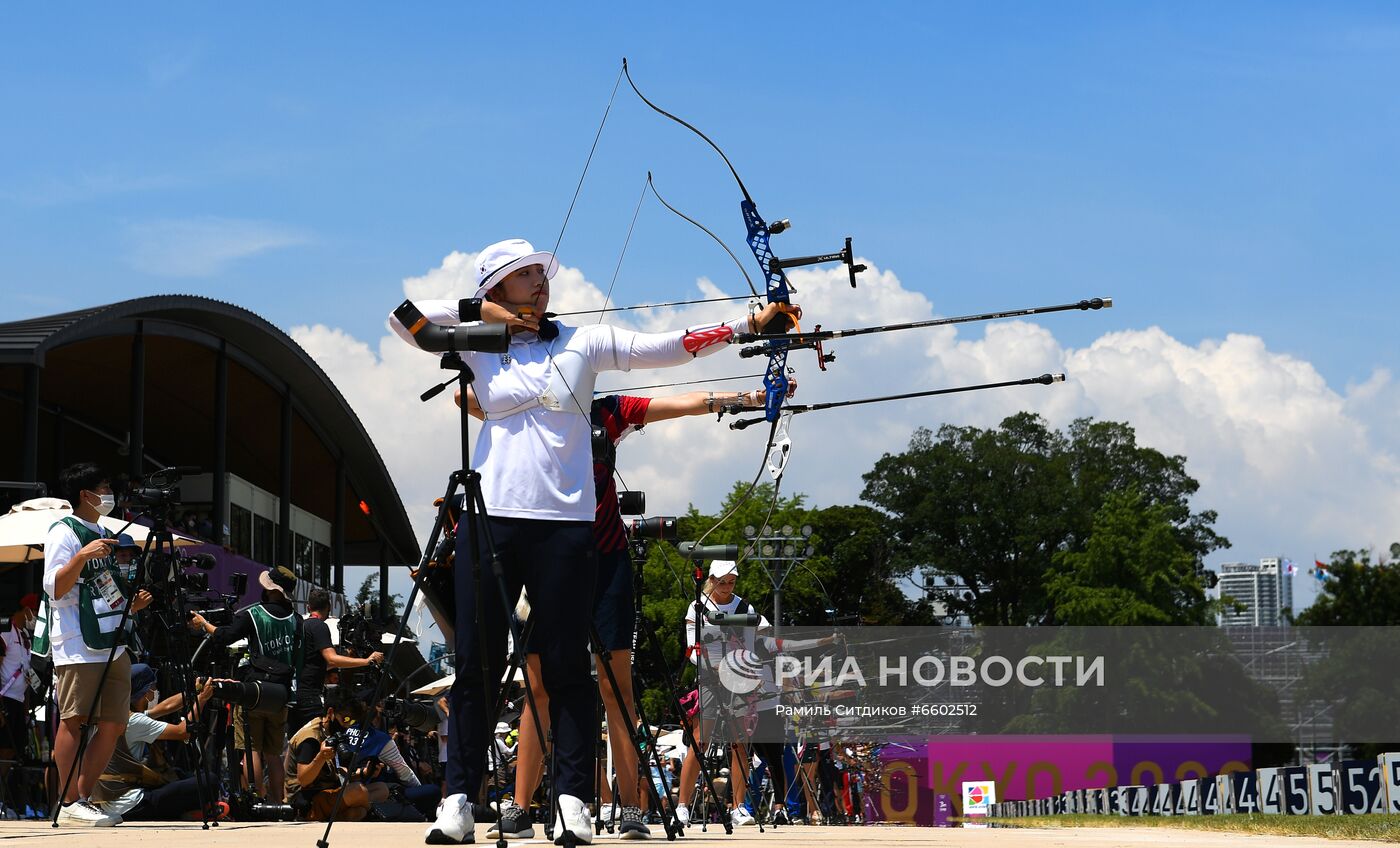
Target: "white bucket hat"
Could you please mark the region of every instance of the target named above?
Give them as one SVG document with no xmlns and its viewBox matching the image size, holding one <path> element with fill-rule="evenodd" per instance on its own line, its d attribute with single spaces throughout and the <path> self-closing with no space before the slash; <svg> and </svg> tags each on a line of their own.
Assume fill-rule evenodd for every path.
<svg viewBox="0 0 1400 848">
<path fill-rule="evenodd" d="M 523 239 L 509 239 L 486 246 L 478 255 L 475 266 L 477 289 L 474 297 L 481 298 L 497 283 L 516 270 L 536 264 L 544 266 L 546 279 L 551 279 L 558 270 L 558 261 L 552 253 L 545 251 L 536 251 L 530 243 Z"/>
<path fill-rule="evenodd" d="M 715 560 L 711 562 L 709 570 L 709 578 L 716 579 L 722 578 L 731 574 L 737 574 L 737 562 L 729 560 Z"/>
</svg>

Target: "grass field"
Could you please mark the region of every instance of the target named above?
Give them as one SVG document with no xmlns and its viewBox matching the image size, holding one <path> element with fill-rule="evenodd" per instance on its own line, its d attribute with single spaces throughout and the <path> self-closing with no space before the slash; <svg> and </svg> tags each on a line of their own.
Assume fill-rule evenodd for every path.
<svg viewBox="0 0 1400 848">
<path fill-rule="evenodd" d="M 1341 839 L 1363 839 L 1400 843 L 1400 816 L 1375 815 L 1300 816 L 1266 815 L 1160 816 L 1131 817 L 1100 815 L 1067 815 L 1048 817 L 1032 817 L 995 820 L 998 825 L 1004 827 L 1064 828 L 1081 827 L 1153 827 L 1245 833 L 1265 835 L 1308 836 Z"/>
</svg>

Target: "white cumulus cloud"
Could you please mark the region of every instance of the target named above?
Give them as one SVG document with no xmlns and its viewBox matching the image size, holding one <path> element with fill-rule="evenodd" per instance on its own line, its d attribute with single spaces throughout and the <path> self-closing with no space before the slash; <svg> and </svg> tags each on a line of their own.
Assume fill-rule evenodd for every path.
<svg viewBox="0 0 1400 848">
<path fill-rule="evenodd" d="M 1400 391 L 1385 370 L 1358 385 L 1335 389 L 1308 362 L 1270 350 L 1258 336 L 1238 335 L 1188 346 L 1160 327 L 1119 328 L 1111 311 L 1051 315 L 1042 323 L 1020 320 L 873 335 L 832 344 L 838 360 L 821 373 L 811 350 L 793 352 L 790 361 L 800 386 L 796 403 L 831 401 L 1068 372 L 1069 382 L 887 403 L 798 415 L 792 421 L 793 452 L 783 491 L 806 493 L 814 506 L 857 502 L 864 474 L 883 453 L 902 451 L 915 427 L 948 423 L 989 427 L 1019 410 L 1039 412 L 1058 428 L 1081 416 L 1129 422 L 1143 444 L 1188 457 L 1188 471 L 1202 483 L 1195 508 L 1219 511 L 1217 529 L 1236 543 L 1232 551 L 1215 553 L 1211 562 L 1285 554 L 1301 562 L 1342 547 L 1385 546 L 1400 539 L 1400 441 L 1393 414 Z M 432 356 L 409 347 L 388 331 L 368 344 L 332 327 L 294 327 L 291 333 L 325 369 L 359 414 L 383 455 L 417 528 L 425 534 L 448 474 L 459 462 L 456 411 L 448 391 L 426 405 L 418 402 L 419 391 L 446 377 Z M 618 465 L 627 486 L 646 491 L 651 514 L 679 514 L 691 503 L 712 512 L 735 481 L 750 481 L 760 467 L 768 427 L 733 432 L 710 416 L 656 424 L 624 443 Z M 854 327 L 934 317 L 934 305 L 922 294 L 903 288 L 894 272 L 871 268 L 853 293 L 842 271 L 797 271 L 790 275 L 810 326 L 819 317 L 825 327 Z M 597 381 L 600 390 L 761 373 L 764 362 L 723 351 L 678 369 L 605 374 Z M 610 316 L 609 322 L 645 331 L 674 329 L 735 316 L 743 307 L 733 304 L 706 304 Z M 426 274 L 403 281 L 410 298 L 455 298 L 470 294 L 473 254 L 453 253 Z M 554 280 L 551 308 L 557 312 L 598 307 L 604 294 L 577 269 L 565 267 Z M 1106 330 L 1092 345 L 1074 350 L 1059 343 L 1050 328 L 1064 321 L 1092 321 Z M 702 278 L 693 292 L 674 292 L 674 297 L 731 295 Z M 759 386 L 756 378 L 713 384 L 724 389 Z M 654 395 L 689 389 L 658 389 L 638 393 Z"/>
</svg>

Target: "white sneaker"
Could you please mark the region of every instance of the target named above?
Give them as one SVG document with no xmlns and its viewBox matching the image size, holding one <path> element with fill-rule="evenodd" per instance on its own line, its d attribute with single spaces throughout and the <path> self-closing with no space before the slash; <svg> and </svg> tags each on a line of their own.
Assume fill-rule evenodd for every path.
<svg viewBox="0 0 1400 848">
<path fill-rule="evenodd" d="M 119 819 L 140 804 L 144 797 L 144 789 L 135 788 L 125 792 L 113 800 L 97 804 L 100 810 L 110 816 L 114 816 Z"/>
<path fill-rule="evenodd" d="M 448 796 L 441 801 L 437 809 L 436 819 L 425 834 L 425 843 L 432 845 L 445 845 L 466 844 L 474 842 L 474 820 L 471 802 L 465 794 L 458 793 Z"/>
<path fill-rule="evenodd" d="M 599 820 L 606 826 L 612 823 L 614 816 L 614 805 L 610 802 L 601 804 L 599 812 Z"/>
<path fill-rule="evenodd" d="M 676 815 L 682 826 L 690 826 L 690 816 L 688 806 L 684 804 L 678 804 L 676 808 Z"/>
<path fill-rule="evenodd" d="M 558 813 L 555 820 L 555 845 L 566 845 L 565 840 L 570 834 L 574 844 L 591 844 L 594 836 L 593 820 L 588 807 L 580 798 L 566 794 L 560 794 L 557 799 Z"/>
<path fill-rule="evenodd" d="M 119 821 L 118 817 L 108 815 L 86 800 L 81 800 L 61 807 L 58 817 L 58 823 L 80 826 L 89 826 L 106 827 L 115 826 Z"/>
<path fill-rule="evenodd" d="M 755 824 L 755 820 L 752 815 L 742 808 L 734 808 L 731 813 L 731 822 L 734 827 L 751 826 Z"/>
</svg>

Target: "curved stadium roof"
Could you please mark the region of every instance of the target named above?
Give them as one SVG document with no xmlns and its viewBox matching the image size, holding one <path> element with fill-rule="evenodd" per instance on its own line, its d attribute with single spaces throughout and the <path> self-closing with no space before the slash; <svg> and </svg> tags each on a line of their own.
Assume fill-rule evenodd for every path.
<svg viewBox="0 0 1400 848">
<path fill-rule="evenodd" d="M 420 550 L 405 510 L 380 455 L 353 409 L 315 361 L 287 334 L 252 311 L 221 301 L 192 295 L 158 295 L 65 313 L 0 324 L 0 370 L 16 372 L 3 366 L 45 366 L 63 350 L 80 348 L 86 343 L 116 337 L 183 340 L 211 351 L 225 350 L 230 359 L 267 386 L 257 398 L 278 398 L 282 390 L 290 391 L 296 413 L 329 454 L 343 463 L 349 485 L 359 497 L 374 505 L 371 516 L 363 516 L 358 509 L 346 519 L 372 524 L 374 540 L 359 532 L 347 540 L 347 557 L 368 565 L 372 548 L 383 542 L 393 563 L 416 562 Z M 204 380 L 193 364 L 183 364 L 180 345 L 167 351 L 157 350 L 160 366 L 176 376 L 167 378 L 167 388 L 177 392 L 183 385 Z M 242 437 L 255 442 L 277 427 L 248 426 L 245 422 L 270 421 L 276 425 L 279 406 L 259 411 L 266 403 L 251 403 L 252 409 L 239 409 Z M 122 403 L 127 393 L 116 366 L 126 367 L 124 351 L 117 347 L 110 384 Z M 68 381 L 87 372 L 78 369 L 51 376 L 47 368 L 41 378 L 41 392 L 48 394 L 56 381 Z M 198 399 L 178 408 L 180 414 L 198 415 Z M 177 422 L 169 432 L 168 442 L 182 439 Z M 299 473 L 325 474 L 325 462 Z M 114 348 L 98 346 L 95 356 L 111 356 Z M 146 439 L 153 454 L 161 449 L 157 439 Z M 236 425 L 231 407 L 229 427 L 231 435 Z M 242 473 L 230 456 L 230 471 Z M 95 355 L 87 355 L 82 366 L 90 366 Z M 16 381 L 7 378 L 6 385 L 13 391 Z M 81 405 L 69 401 L 65 412 Z"/>
</svg>

